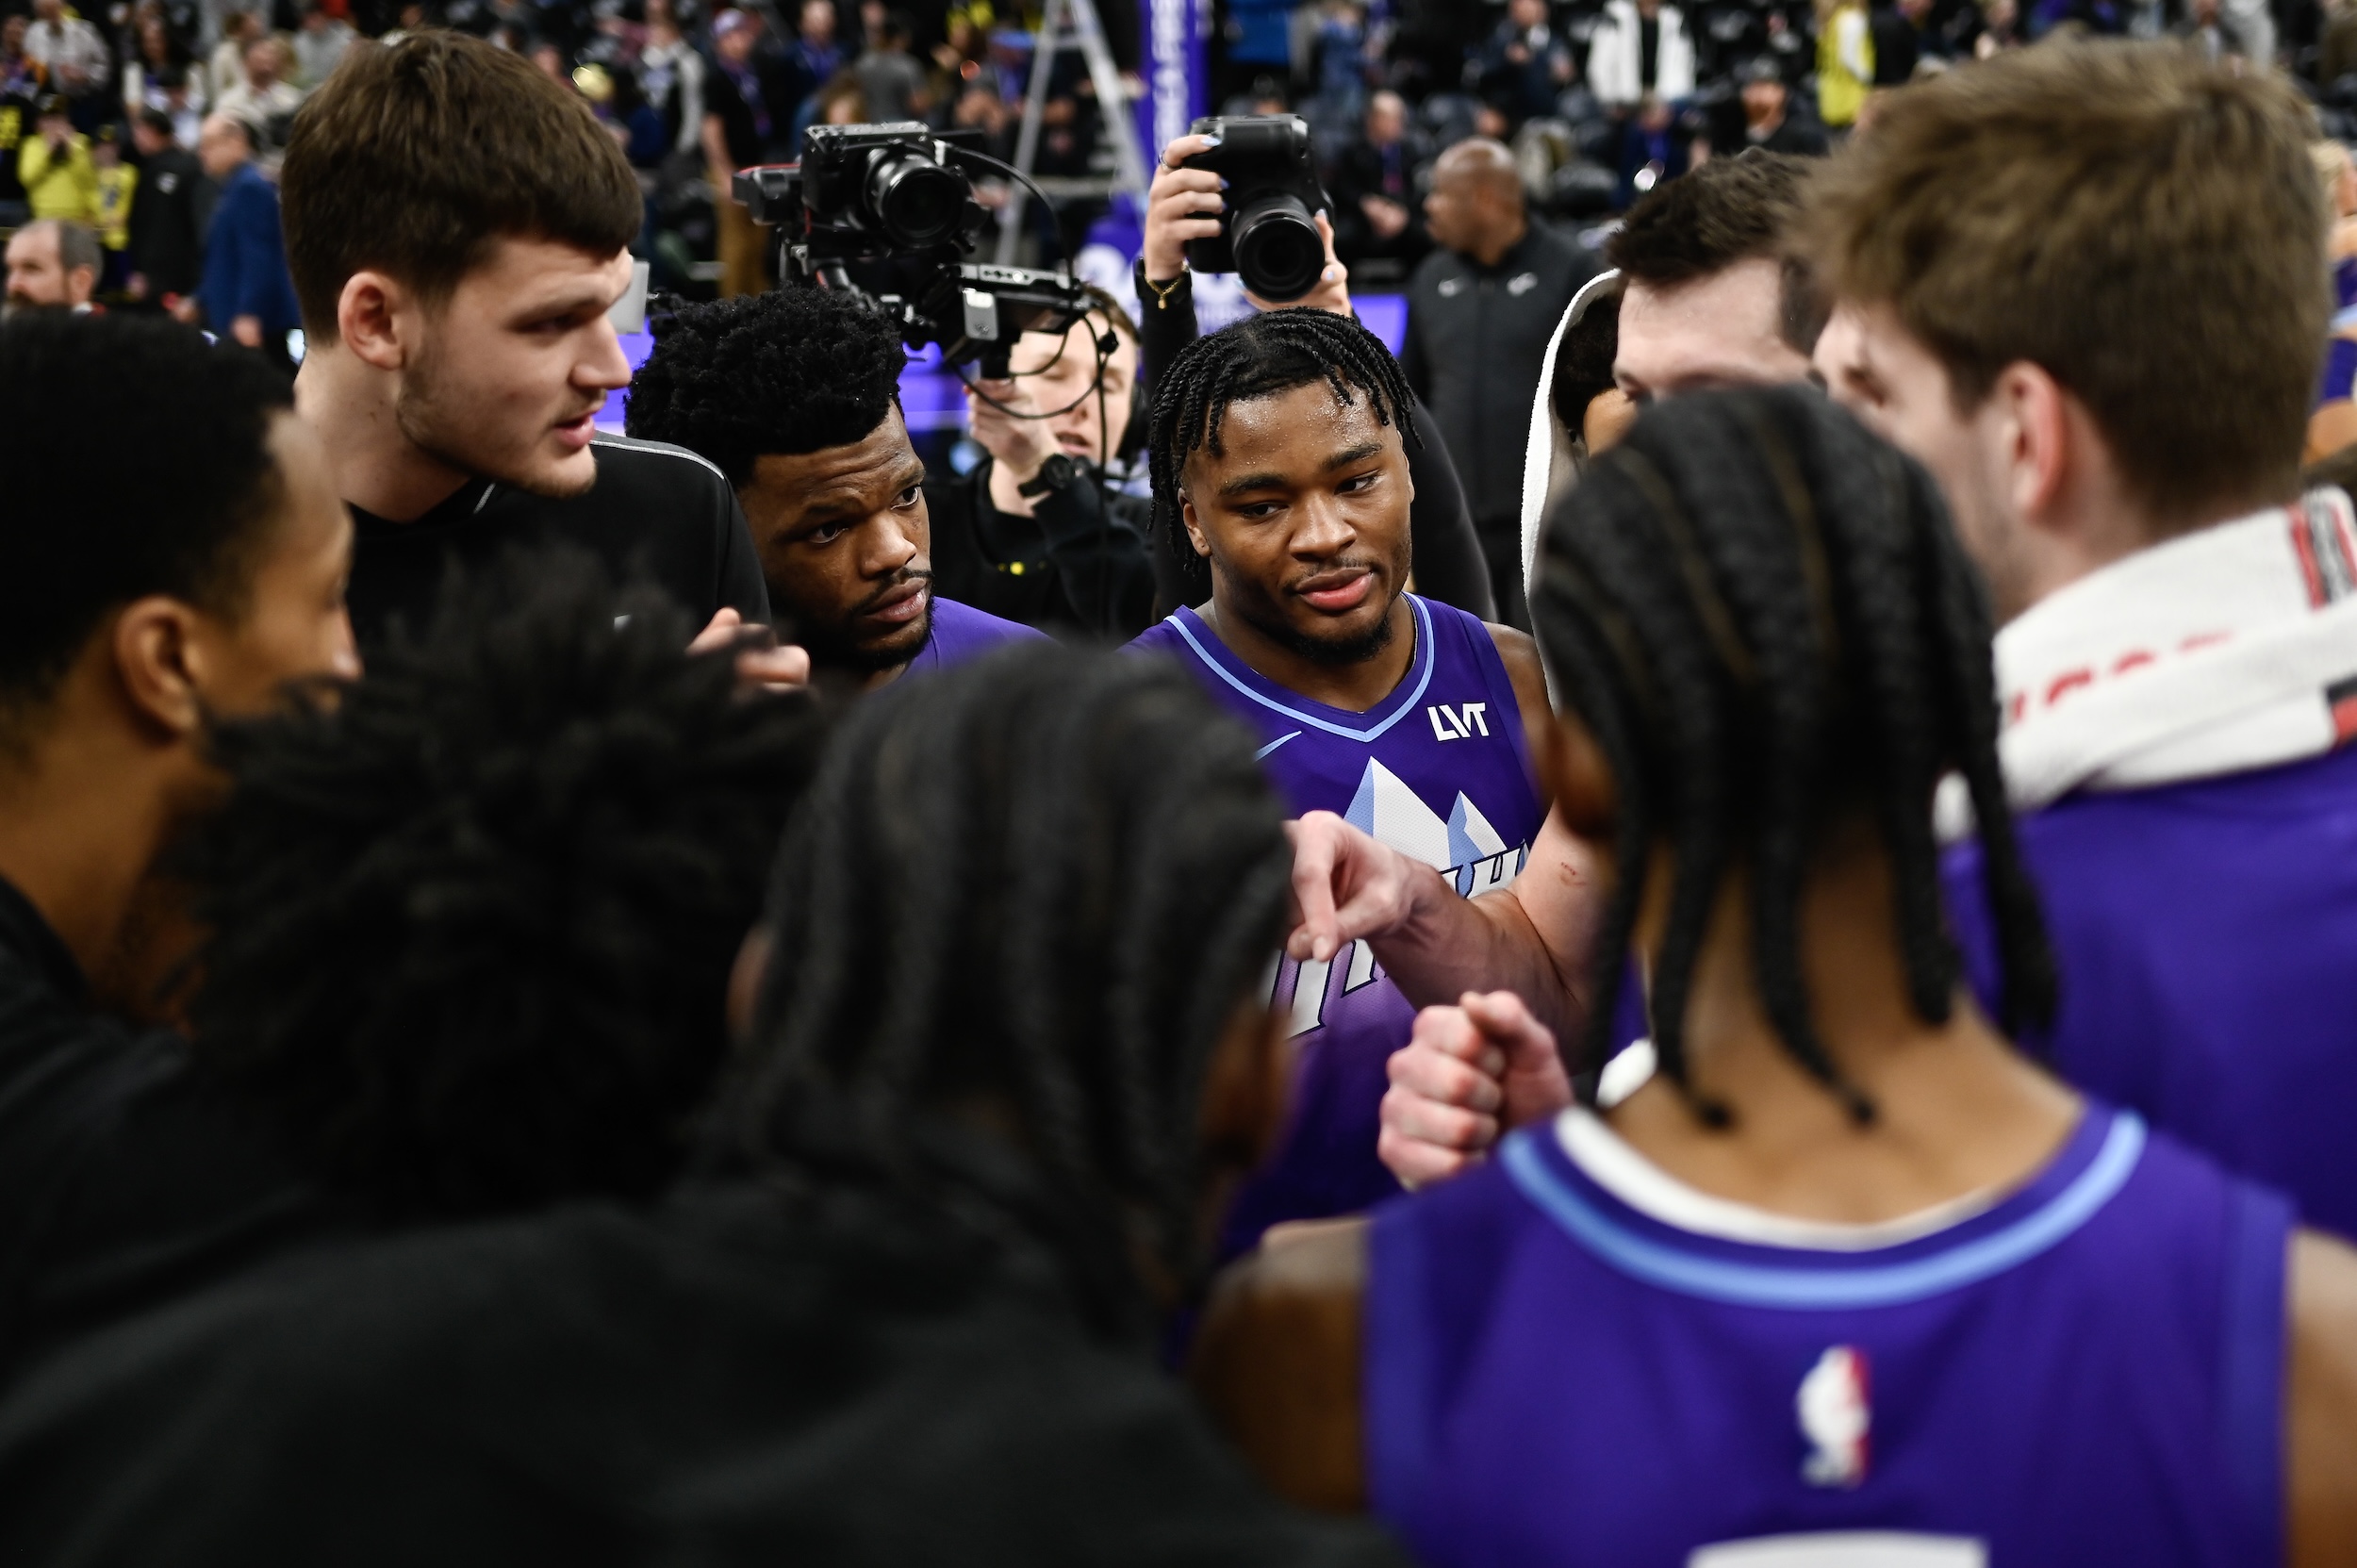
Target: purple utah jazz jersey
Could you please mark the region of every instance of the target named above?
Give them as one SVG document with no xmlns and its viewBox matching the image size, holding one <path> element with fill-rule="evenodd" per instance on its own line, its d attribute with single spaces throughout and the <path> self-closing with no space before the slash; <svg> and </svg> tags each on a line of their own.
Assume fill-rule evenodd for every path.
<svg viewBox="0 0 2357 1568">
<path fill-rule="evenodd" d="M 1391 695 L 1364 714 L 1328 707 L 1279 686 L 1244 665 L 1195 612 L 1182 608 L 1130 645 L 1177 655 L 1262 737 L 1261 755 L 1292 815 L 1328 810 L 1397 850 L 1440 869 L 1465 897 L 1503 888 L 1519 873 L 1542 817 L 1514 692 L 1489 630 L 1478 619 L 1447 605 L 1409 594 L 1417 645 L 1408 672 Z M 1353 943 L 1328 963 L 1279 964 L 1272 1000 L 1289 1008 L 1299 1059 L 1288 1129 L 1272 1158 L 1240 1193 L 1222 1234 L 1223 1256 L 1247 1249 L 1272 1223 L 1356 1212 L 1399 1190 L 1375 1152 L 1388 1057 L 1409 1040 L 1415 1010 L 1385 976 L 1364 943 Z"/>
<path fill-rule="evenodd" d="M 1376 1213 L 1370 1241 L 1362 1370 L 1370 1492 L 1376 1510 L 1431 1568 L 2075 1568 L 2085 1564 L 2250 1565 L 2283 1560 L 2282 1438 L 2288 1202 L 2147 1130 L 2134 1115 L 2091 1103 L 2059 1155 L 2022 1187 L 1963 1217 L 1911 1227 L 1804 1227 L 1675 1188 L 1683 1206 L 1637 1197 L 1627 1163 L 1668 1181 L 1583 1112 L 1509 1135 L 1494 1163 Z"/>
<path fill-rule="evenodd" d="M 922 649 L 912 658 L 904 673 L 912 675 L 954 666 L 982 655 L 1006 643 L 1028 639 L 1046 640 L 1045 633 L 936 596 L 931 601 L 931 635 Z"/>
</svg>

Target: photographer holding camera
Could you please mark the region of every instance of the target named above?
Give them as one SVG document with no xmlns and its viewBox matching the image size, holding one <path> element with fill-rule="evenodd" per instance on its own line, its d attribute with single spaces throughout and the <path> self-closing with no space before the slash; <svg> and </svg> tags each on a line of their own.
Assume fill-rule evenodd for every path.
<svg viewBox="0 0 2357 1568">
<path fill-rule="evenodd" d="M 1026 333 L 1011 355 L 1009 379 L 979 378 L 966 388 L 971 436 L 990 455 L 969 473 L 928 485 L 928 503 L 933 520 L 933 571 L 943 595 L 1002 619 L 1054 632 L 1127 640 L 1153 622 L 1156 582 L 1147 545 L 1151 502 L 1111 489 L 1099 481 L 1126 446 L 1133 413 L 1139 355 L 1136 327 L 1115 300 L 1092 288 L 1092 312 L 1063 334 Z"/>
<path fill-rule="evenodd" d="M 1164 149 L 1150 188 L 1136 284 L 1140 305 L 1141 382 L 1150 390 L 1180 351 L 1198 335 L 1192 290 L 1190 250 L 1222 239 L 1229 204 L 1247 205 L 1221 192 L 1246 184 L 1245 171 L 1231 166 L 1228 175 L 1198 163 L 1228 139 L 1214 131 L 1174 139 Z M 1414 494 L 1409 521 L 1415 587 L 1423 595 L 1488 619 L 1497 611 L 1488 569 L 1458 476 L 1432 414 L 1418 398 L 1410 404 L 1418 439 L 1408 447 L 1408 463 Z M 1260 310 L 1308 306 L 1353 316 L 1345 268 L 1334 256 L 1330 224 L 1322 206 L 1315 217 L 1325 259 L 1307 292 L 1289 300 L 1273 300 L 1248 290 L 1247 296 Z M 1163 604 L 1201 604 L 1211 597 L 1210 570 L 1178 536 L 1152 552 Z M 1308 176 L 1305 136 L 1299 173 Z"/>
</svg>

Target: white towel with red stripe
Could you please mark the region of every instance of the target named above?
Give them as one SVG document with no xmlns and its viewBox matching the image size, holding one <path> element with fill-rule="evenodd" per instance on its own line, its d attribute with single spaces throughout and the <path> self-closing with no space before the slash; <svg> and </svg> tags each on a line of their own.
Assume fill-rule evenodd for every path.
<svg viewBox="0 0 2357 1568">
<path fill-rule="evenodd" d="M 2035 810 L 2076 790 L 2124 790 L 2254 769 L 2325 752 L 2357 734 L 2357 525 L 2348 495 L 2327 487 L 2294 504 L 2199 530 L 2131 555 L 2044 599 L 1996 634 L 1994 670 L 2003 715 L 1999 754 L 2016 809 Z M 1957 788 L 1942 798 L 1942 827 L 1960 829 L 1969 819 Z"/>
</svg>

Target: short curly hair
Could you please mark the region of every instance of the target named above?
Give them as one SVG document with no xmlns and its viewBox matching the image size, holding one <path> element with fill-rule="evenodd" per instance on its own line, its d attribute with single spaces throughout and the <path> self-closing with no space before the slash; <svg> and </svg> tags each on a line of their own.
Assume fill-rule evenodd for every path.
<svg viewBox="0 0 2357 1568">
<path fill-rule="evenodd" d="M 812 287 L 791 287 L 765 293 L 686 306 L 654 323 L 654 350 L 634 377 L 626 403 L 626 430 L 631 437 L 683 446 L 717 465 L 733 487 L 744 485 L 761 455 L 803 454 L 859 441 L 876 429 L 898 401 L 898 379 L 906 361 L 895 327 L 872 307 L 850 294 Z"/>
<path fill-rule="evenodd" d="M 513 556 L 478 582 L 454 586 L 430 635 L 372 653 L 367 680 L 214 732 L 213 751 L 234 785 L 223 811 L 196 829 L 176 861 L 206 931 L 190 1019 L 199 1065 L 261 1112 L 304 1169 L 391 1219 L 454 1217 L 516 1210 L 579 1195 L 648 1196 L 677 1173 L 687 1126 L 722 1064 L 726 982 L 737 948 L 760 911 L 766 872 L 784 820 L 816 765 L 821 723 L 806 699 L 739 700 L 731 658 L 682 653 L 694 629 L 669 601 L 644 589 L 618 595 L 590 557 L 568 552 Z"/>
</svg>

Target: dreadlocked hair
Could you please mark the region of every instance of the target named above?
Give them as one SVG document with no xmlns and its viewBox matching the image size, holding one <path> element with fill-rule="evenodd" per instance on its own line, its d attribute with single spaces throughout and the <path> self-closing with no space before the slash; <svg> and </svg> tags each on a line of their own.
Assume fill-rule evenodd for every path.
<svg viewBox="0 0 2357 1568">
<path fill-rule="evenodd" d="M 780 850 L 767 919 L 774 935 L 750 1048 L 720 1112 L 719 1131 L 759 1164 L 880 1176 L 922 1197 L 971 1185 L 971 1170 L 938 1161 L 942 1111 L 981 1099 L 1008 1108 L 1041 1199 L 1025 1223 L 1063 1257 L 1082 1303 L 1108 1324 L 1136 1317 L 1136 1258 L 1149 1256 L 1179 1290 L 1199 1282 L 1203 1247 L 1195 1215 L 1199 1102 L 1207 1065 L 1224 1028 L 1270 961 L 1281 933 L 1290 864 L 1278 803 L 1255 758 L 1252 739 L 1180 670 L 1151 660 L 1037 644 L 1013 649 L 870 699 L 847 723 Z"/>
<path fill-rule="evenodd" d="M 212 751 L 233 784 L 224 810 L 195 831 L 177 865 L 207 931 L 191 1021 L 198 1063 L 263 1118 L 310 1173 L 391 1219 L 484 1214 L 576 1196 L 653 1194 L 685 1163 L 693 1111 L 708 1098 L 726 1055 L 724 995 L 734 952 L 760 911 L 764 875 L 793 801 L 817 766 L 819 725 L 806 699 L 740 701 L 728 654 L 684 655 L 694 626 L 652 589 L 618 594 L 590 556 L 560 552 L 513 555 L 482 580 L 453 585 L 429 635 L 371 652 L 367 679 L 216 730 Z"/>
<path fill-rule="evenodd" d="M 1959 962 L 1943 922 L 1931 803 L 1943 774 L 1960 772 L 1975 812 L 2003 966 L 2003 1025 L 2051 1020 L 2057 982 L 2034 885 L 2020 855 L 1998 766 L 1989 618 L 1979 581 L 1956 542 L 1940 495 L 1926 472 L 1808 388 L 1694 394 L 1653 406 L 1549 517 L 1533 602 L 1539 640 L 1558 689 L 1595 738 L 1614 776 L 1617 883 L 1607 906 L 1598 972 L 1605 980 L 1573 1078 L 1592 1099 L 1655 843 L 1667 840 L 1674 862 L 1667 922 L 1651 982 L 1651 1029 L 1659 1067 L 1707 1124 L 1724 1125 L 1727 1110 L 1693 1091 L 1684 1047 L 1685 1012 L 1697 958 L 1720 887 L 1739 865 L 1748 870 L 1755 973 L 1766 1014 L 1785 1047 L 1864 1124 L 1875 1108 L 1838 1073 L 1814 1026 L 1801 965 L 1799 907 L 1810 855 L 1829 825 L 1864 810 L 1892 860 L 1896 921 L 1912 1008 L 1929 1023 L 1949 1018 Z"/>
<path fill-rule="evenodd" d="M 1198 447 L 1222 456 L 1221 427 L 1228 405 L 1324 382 L 1342 404 L 1355 402 L 1354 387 L 1366 395 L 1377 421 L 1400 430 L 1406 442 L 1419 442 L 1410 412 L 1411 394 L 1397 362 L 1380 339 L 1356 320 L 1316 307 L 1296 306 L 1257 314 L 1189 343 L 1171 362 L 1156 389 L 1148 438 L 1149 472 L 1157 519 L 1168 545 L 1184 562 L 1195 559 L 1178 519 L 1179 486 L 1186 459 Z"/>
</svg>

